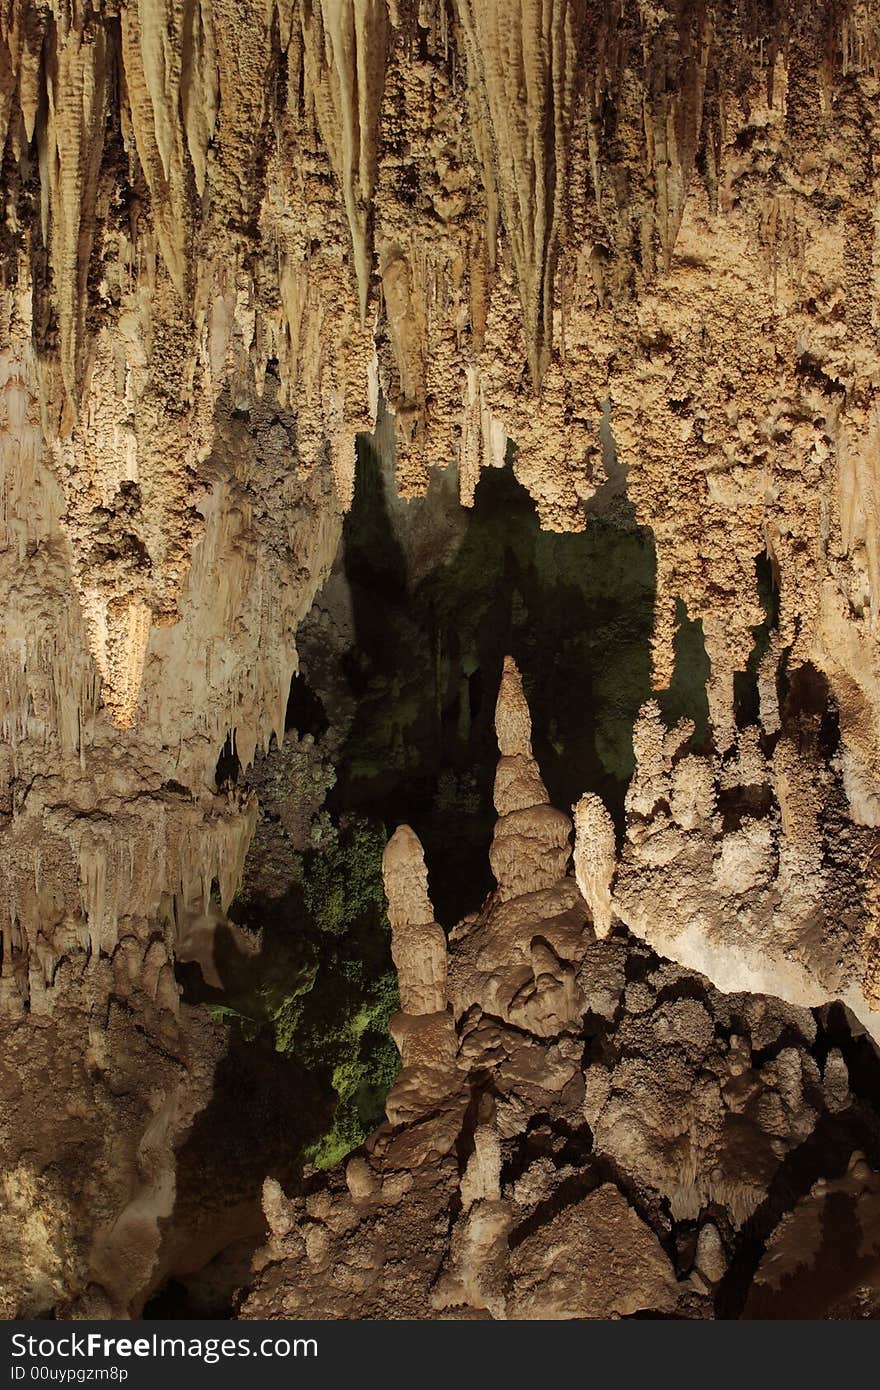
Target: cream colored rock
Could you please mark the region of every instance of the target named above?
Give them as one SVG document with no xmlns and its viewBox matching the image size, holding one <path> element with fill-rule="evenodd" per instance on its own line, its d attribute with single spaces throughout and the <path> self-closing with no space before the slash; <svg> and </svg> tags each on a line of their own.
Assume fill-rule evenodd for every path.
<svg viewBox="0 0 880 1390">
<path fill-rule="evenodd" d="M 533 383 L 537 389 L 550 361 L 553 329 L 553 283 L 561 224 L 577 78 L 579 72 L 585 8 L 581 0 L 518 0 L 502 14 L 490 0 L 458 0 L 457 8 L 466 38 L 471 80 L 479 81 L 499 155 L 498 178 L 500 197 L 518 279 L 528 360 Z"/>
<path fill-rule="evenodd" d="M 383 877 L 392 931 L 392 955 L 398 972 L 402 1009 L 407 1014 L 435 1014 L 446 1007 L 446 939 L 442 929 L 435 921 L 427 890 L 427 875 L 422 848 L 418 838 L 408 826 L 401 826 L 390 839 L 383 854 Z"/>
<path fill-rule="evenodd" d="M 566 816 L 551 806 L 531 749 L 531 719 L 518 667 L 508 655 L 504 660 L 495 713 L 495 724 L 500 756 L 495 782 L 495 805 L 499 816 L 490 852 L 490 860 L 500 899 L 509 899 L 550 887 L 565 874 L 570 856 L 569 838 L 572 825 Z"/>
<path fill-rule="evenodd" d="M 607 935 L 610 929 L 613 915 L 611 886 L 616 864 L 615 832 L 612 820 L 600 798 L 587 792 L 573 808 L 575 840 L 573 857 L 576 881 L 590 911 L 596 935 L 601 938 Z"/>
<path fill-rule="evenodd" d="M 727 1263 L 723 1245 L 717 1226 L 710 1221 L 700 1227 L 694 1264 L 697 1271 L 710 1286 L 716 1286 L 726 1273 Z"/>
<path fill-rule="evenodd" d="M 516 811 L 524 810 L 547 801 L 547 793 L 534 758 L 526 753 L 500 756 L 497 767 L 493 795 L 495 809 L 501 817 Z"/>
<path fill-rule="evenodd" d="M 427 873 L 421 842 L 409 826 L 399 826 L 389 840 L 383 853 L 383 876 L 389 920 L 393 929 L 434 922 L 434 914 L 428 895 Z"/>
<path fill-rule="evenodd" d="M 617 917 L 659 951 L 708 976 L 722 989 L 776 995 L 799 1007 L 810 1007 L 840 997 L 875 1036 L 880 1035 L 880 1018 L 874 1008 L 870 982 L 875 909 L 872 854 L 863 835 L 866 872 L 848 852 L 833 874 L 829 874 L 817 817 L 840 772 L 827 766 L 818 747 L 818 716 L 804 715 L 800 734 L 780 735 L 769 764 L 748 728 L 740 732 L 726 759 L 678 753 L 675 730 L 667 743 L 656 701 L 643 708 L 633 737 L 639 762 L 627 796 L 628 830 L 615 877 L 614 906 Z M 735 822 L 726 826 L 717 806 L 722 796 L 739 804 Z M 850 924 L 841 932 L 841 913 Z"/>
<path fill-rule="evenodd" d="M 463 1307 L 485 1310 L 495 1318 L 504 1318 L 506 1307 L 508 1262 L 507 1239 L 512 1221 L 510 1205 L 502 1201 L 480 1200 L 468 1205 L 466 1214 L 455 1230 L 447 1264 L 432 1295 L 432 1307 L 441 1310 L 452 1310 Z"/>
<path fill-rule="evenodd" d="M 55 1185 L 67 1152 L 44 1126 L 25 1154 L 11 1100 L 5 1266 L 16 1271 L 4 1312 L 136 1312 L 165 1265 L 177 1156 L 195 1112 L 210 1099 L 213 1035 L 175 997 L 177 931 L 208 960 L 212 926 L 233 894 L 255 818 L 248 799 L 214 791 L 216 756 L 232 730 L 243 766 L 283 727 L 298 624 L 335 555 L 341 510 L 352 502 L 355 435 L 374 426 L 380 393 L 392 408 L 401 492 L 423 491 L 432 465 L 458 458 L 462 501 L 508 450 L 545 528 L 578 531 L 612 479 L 595 428 L 603 412 L 633 514 L 657 546 L 653 687 L 667 688 L 689 633 L 706 644 L 709 730 L 691 751 L 650 704 L 639 723 L 613 907 L 626 927 L 729 990 L 774 991 L 802 1008 L 841 998 L 875 1036 L 880 998 L 880 694 L 875 182 L 878 22 L 874 5 L 843 3 L 826 32 L 822 6 L 776 21 L 733 12 L 722 23 L 665 2 L 586 11 L 580 0 L 264 5 L 133 0 L 121 8 L 9 0 L 0 23 L 0 138 L 3 142 L 4 273 L 0 290 L 0 915 L 4 1052 L 34 1084 L 27 1102 L 39 1117 L 71 1098 L 69 1131 L 88 1160 L 73 1204 Z M 510 669 L 497 788 L 500 901 L 463 934 L 450 995 L 547 1028 L 569 1008 L 589 926 L 566 866 L 561 822 L 539 787 L 523 704 Z M 443 969 L 431 915 L 413 923 L 428 934 L 402 966 L 419 1009 L 440 1003 Z M 763 743 L 741 726 L 737 673 L 756 679 Z M 507 1127 L 528 1119 L 519 1093 L 507 1098 Z M 142 1141 L 151 1173 L 133 1180 Z"/>
<path fill-rule="evenodd" d="M 464 1210 L 477 1201 L 497 1202 L 501 1200 L 501 1175 L 502 1155 L 499 1135 L 493 1124 L 485 1123 L 477 1126 L 474 1135 L 474 1147 L 461 1182 L 461 1197 Z"/>
<path fill-rule="evenodd" d="M 514 811 L 501 818 L 497 824 L 490 852 L 490 861 L 501 899 L 510 899 L 551 887 L 565 875 L 571 856 L 570 838 L 571 822 L 565 814 L 545 804 Z"/>
<path fill-rule="evenodd" d="M 402 1010 L 389 1020 L 389 1030 L 401 1056 L 402 1068 L 386 1099 L 386 1114 L 391 1125 L 407 1124 L 439 1104 L 457 1087 L 455 1064 L 458 1042 L 452 1014 L 447 1010 L 447 951 L 445 933 L 435 921 L 427 889 L 427 875 L 421 843 L 409 826 L 400 826 L 386 845 L 382 864 L 388 914 L 392 929 L 392 955 L 398 974 Z"/>
<path fill-rule="evenodd" d="M 378 1195 L 379 1185 L 375 1174 L 364 1157 L 360 1155 L 356 1155 L 347 1162 L 345 1173 L 346 1177 L 346 1183 L 352 1198 L 355 1202 L 370 1200 Z"/>
<path fill-rule="evenodd" d="M 511 656 L 505 656 L 495 711 L 495 726 L 499 749 L 502 758 L 518 757 L 530 760 L 532 756 L 531 739 L 531 717 L 523 690 L 521 677 L 517 665 Z M 545 792 L 541 800 L 547 800 Z M 496 806 L 500 814 L 502 808 Z"/>
<path fill-rule="evenodd" d="M 276 1238 L 283 1238 L 293 1226 L 294 1216 L 292 1205 L 286 1197 L 280 1184 L 275 1179 L 267 1178 L 263 1185 L 262 1202 L 263 1210 L 271 1235 Z"/>
<path fill-rule="evenodd" d="M 849 1080 L 849 1072 L 844 1058 L 839 1049 L 835 1048 L 830 1051 L 826 1060 L 823 1076 L 823 1085 L 828 1109 L 834 1112 L 845 1110 L 852 1102 Z"/>
</svg>

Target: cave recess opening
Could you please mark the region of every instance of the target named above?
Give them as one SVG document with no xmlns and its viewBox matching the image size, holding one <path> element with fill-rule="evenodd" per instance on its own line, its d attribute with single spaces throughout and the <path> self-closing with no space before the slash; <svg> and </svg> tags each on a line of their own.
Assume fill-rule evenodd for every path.
<svg viewBox="0 0 880 1390">
<path fill-rule="evenodd" d="M 542 532 L 533 500 L 517 479 L 512 448 L 503 467 L 483 471 L 471 510 L 460 507 L 456 469 L 433 470 L 425 497 L 402 500 L 395 487 L 393 453 L 379 435 L 358 440 L 355 492 L 333 568 L 296 635 L 300 667 L 291 684 L 283 738 L 241 775 L 259 798 L 259 819 L 229 924 L 217 930 L 214 952 L 222 989 L 208 988 L 193 967 L 182 967 L 190 997 L 210 1003 L 217 1018 L 233 1025 L 240 1042 L 268 1040 L 281 1060 L 301 1069 L 327 1098 L 298 1140 L 304 1160 L 328 1167 L 358 1145 L 378 1123 L 399 1062 L 386 1025 L 398 1002 L 381 876 L 381 850 L 397 824 L 409 823 L 423 842 L 434 909 L 446 929 L 480 906 L 493 886 L 489 863 L 497 750 L 493 709 L 505 654 L 518 661 L 532 715 L 534 748 L 552 803 L 566 810 L 587 790 L 600 794 L 622 833 L 626 790 L 634 768 L 632 730 L 640 707 L 650 696 L 656 569 L 653 535 L 637 523 L 605 414 L 599 426 L 607 479 L 589 503 L 586 528 L 578 533 Z M 680 610 L 674 683 L 658 696 L 666 719 L 704 715 L 706 666 L 701 627 Z M 229 776 L 235 760 L 233 741 L 217 768 Z"/>
<path fill-rule="evenodd" d="M 359 446 L 354 504 L 345 521 L 338 563 L 299 633 L 300 676 L 324 710 L 342 711 L 338 727 L 322 736 L 336 775 L 326 806 L 336 822 L 363 816 L 391 832 L 400 822 L 410 823 L 424 844 L 432 901 L 447 929 L 466 912 L 476 910 L 492 886 L 487 855 L 495 819 L 491 792 L 498 755 L 494 731 L 494 704 L 504 656 L 511 653 L 519 664 L 532 714 L 534 747 L 552 802 L 566 809 L 586 790 L 598 792 L 622 828 L 624 799 L 633 768 L 632 728 L 640 705 L 650 697 L 650 644 L 653 624 L 656 566 L 652 533 L 636 524 L 632 505 L 618 492 L 612 505 L 594 507 L 584 532 L 559 534 L 541 530 L 532 498 L 515 477 L 513 462 L 482 473 L 471 512 L 458 506 L 456 471 L 434 472 L 426 497 L 403 501 L 395 494 L 392 467 L 365 438 Z"/>
</svg>

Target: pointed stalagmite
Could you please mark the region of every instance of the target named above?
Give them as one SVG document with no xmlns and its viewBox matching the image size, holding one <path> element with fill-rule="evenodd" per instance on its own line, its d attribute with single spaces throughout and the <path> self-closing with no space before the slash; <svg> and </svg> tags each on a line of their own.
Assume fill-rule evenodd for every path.
<svg viewBox="0 0 880 1390">
<path fill-rule="evenodd" d="M 495 718 L 495 727 L 501 758 L 517 756 L 532 759 L 531 736 L 531 716 L 523 689 L 521 675 L 514 659 L 509 655 L 504 658 L 503 668 L 496 705 Z"/>
<path fill-rule="evenodd" d="M 446 1009 L 446 940 L 443 930 L 435 920 L 427 889 L 427 875 L 421 843 L 409 826 L 399 827 L 389 841 L 383 855 L 383 877 L 392 932 L 392 955 L 398 972 L 402 1011 L 412 1015 L 432 1014 Z"/>
<path fill-rule="evenodd" d="M 519 671 L 512 657 L 506 656 L 496 706 L 495 724 L 500 754 L 495 783 L 495 805 L 499 815 L 490 852 L 490 860 L 501 899 L 512 898 L 550 886 L 564 876 L 570 855 L 569 842 L 571 823 L 568 817 L 551 806 L 531 748 L 531 719 Z"/>
<path fill-rule="evenodd" d="M 449 978 L 451 1003 L 459 1018 L 475 1008 L 490 1018 L 502 1020 L 543 1037 L 554 1037 L 577 1023 L 583 1012 L 575 975 L 589 931 L 585 906 L 573 878 L 569 874 L 571 821 L 551 804 L 531 748 L 531 721 L 517 665 L 510 656 L 505 659 L 496 709 L 496 730 L 501 751 L 495 782 L 495 801 L 498 817 L 489 857 L 497 886 L 475 918 L 467 918 L 453 931 Z"/>
<path fill-rule="evenodd" d="M 433 1100 L 447 1093 L 453 1072 L 457 1041 L 452 1015 L 447 1006 L 447 951 L 445 933 L 435 920 L 427 889 L 427 875 L 421 843 L 409 826 L 402 825 L 390 839 L 383 854 L 383 874 L 389 919 L 392 930 L 392 956 L 398 973 L 401 1008 L 389 1021 L 389 1030 L 401 1055 L 402 1069 L 386 1101 L 386 1112 L 391 1123 L 400 1123 L 429 1108 Z"/>
</svg>

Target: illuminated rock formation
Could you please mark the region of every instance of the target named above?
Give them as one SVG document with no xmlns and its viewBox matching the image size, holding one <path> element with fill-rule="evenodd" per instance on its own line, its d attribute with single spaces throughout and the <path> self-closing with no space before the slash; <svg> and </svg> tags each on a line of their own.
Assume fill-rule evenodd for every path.
<svg viewBox="0 0 880 1390">
<path fill-rule="evenodd" d="M 570 856 L 570 821 L 551 806 L 532 754 L 530 717 L 518 670 L 511 657 L 506 657 L 496 710 L 496 729 L 501 756 L 495 783 L 495 805 L 499 815 L 493 840 L 490 858 L 500 900 L 512 899 L 553 886 L 565 873 Z"/>
<path fill-rule="evenodd" d="M 253 799 L 214 778 L 225 741 L 243 768 L 283 730 L 299 625 L 332 563 L 355 478 L 355 440 L 388 405 L 400 496 L 425 493 L 431 468 L 455 464 L 462 505 L 471 506 L 481 471 L 510 459 L 546 530 L 582 531 L 609 497 L 651 532 L 657 551 L 653 691 L 633 734 L 637 764 L 614 854 L 610 813 L 591 791 L 575 810 L 575 878 L 569 876 L 569 818 L 550 804 L 531 751 L 528 711 L 512 664 L 499 697 L 493 900 L 455 929 L 444 995 L 440 941 L 422 897 L 394 927 L 405 1000 L 397 1032 L 407 1067 L 458 1020 L 460 1056 L 517 1069 L 491 1125 L 561 1093 L 574 1126 L 587 939 L 594 930 L 610 947 L 596 967 L 597 1002 L 608 1001 L 616 921 L 722 990 L 774 993 L 800 1009 L 842 1000 L 872 1036 L 880 1035 L 880 736 L 876 180 L 880 22 L 875 4 L 801 1 L 773 9 L 663 0 L 275 0 L 133 1 L 8 0 L 0 17 L 0 486 L 0 1029 L 13 1068 L 1 1159 L 11 1211 L 39 1211 L 38 1224 L 4 1223 L 5 1311 L 138 1311 L 168 1267 L 162 1226 L 175 1206 L 175 1157 L 212 1094 L 218 1025 L 179 1004 L 178 945 L 223 923 L 257 818 Z M 447 1294 L 496 1311 L 542 1307 L 530 1235 L 517 1244 L 521 1302 L 500 1292 L 508 1197 L 487 1180 L 448 1272 Z M 403 1198 L 412 1152 L 431 1153 L 454 1188 L 453 1146 L 470 1099 L 463 1081 L 415 1137 L 417 1096 L 372 1177 L 356 1168 L 342 1203 Z M 652 1248 L 637 1303 L 670 1307 L 666 1264 L 605 1189 L 603 1176 L 563 1235 L 572 1260 L 606 1247 L 616 1229 Z M 709 664 L 707 729 L 663 719 L 661 696 L 687 677 L 680 656 L 685 620 L 698 626 Z M 815 1114 L 805 1063 L 779 1055 L 760 1085 L 768 1109 L 800 1101 L 768 1163 Z M 45 1126 L 26 1149 L 17 1118 L 24 1103 L 51 1114 L 63 1097 L 82 1170 L 74 1195 L 52 1185 L 68 1161 L 62 1132 Z M 557 1301 L 573 1316 L 634 1309 L 617 1287 L 588 1301 L 561 1283 Z M 716 1194 L 729 1180 L 698 1184 L 689 1149 L 674 1177 L 653 1166 L 656 1189 Z M 123 1270 L 112 1231 L 131 1232 L 132 1262 Z M 595 1097 L 595 1124 L 616 1132 L 615 1114 Z M 742 682 L 755 684 L 758 724 L 742 706 Z M 864 1214 L 872 1198 L 868 1179 L 847 1196 Z M 400 1285 L 386 1306 L 428 1306 Z M 309 1259 L 332 1247 L 315 1218 Z M 770 595 L 759 592 L 755 558 L 767 559 Z M 400 839 L 401 871 L 422 872 Z"/>
<path fill-rule="evenodd" d="M 428 895 L 426 870 L 420 842 L 409 827 L 401 826 L 390 839 L 383 855 L 383 874 L 392 934 L 392 953 L 399 979 L 402 1011 L 412 1016 L 433 1014 L 446 1009 L 446 941 L 442 928 L 436 923 Z"/>
<path fill-rule="evenodd" d="M 688 727 L 664 733 L 656 703 L 643 709 L 636 732 L 637 768 L 627 799 L 628 833 L 617 870 L 611 911 L 658 951 L 708 975 L 722 990 L 773 993 L 806 1008 L 837 998 L 844 1000 L 874 1037 L 880 1036 L 873 986 L 875 963 L 873 831 L 850 825 L 837 849 L 830 851 L 824 825 L 846 801 L 840 764 L 821 749 L 819 707 L 791 714 L 770 759 L 761 750 L 755 729 L 747 727 L 737 732 L 727 760 L 687 753 Z M 580 822 L 576 860 L 590 856 L 590 838 Z M 595 891 L 587 880 L 586 897 Z"/>
<path fill-rule="evenodd" d="M 438 1098 L 453 1090 L 456 1041 L 452 1016 L 447 1009 L 447 967 L 445 934 L 435 919 L 427 891 L 427 876 L 420 842 L 409 827 L 401 825 L 389 841 L 383 856 L 383 875 L 392 932 L 392 954 L 398 973 L 401 1009 L 389 1022 L 389 1029 L 401 1054 L 402 1070 L 387 1097 L 386 1108 L 389 1120 L 394 1124 L 423 1112 Z"/>
<path fill-rule="evenodd" d="M 571 820 L 551 806 L 531 749 L 531 719 L 516 664 L 507 656 L 500 684 L 495 721 L 500 754 L 495 783 L 495 802 L 498 816 L 489 857 L 498 886 L 488 909 L 454 929 L 456 950 L 450 970 L 450 997 L 458 1015 L 472 1007 L 541 1036 L 553 1037 L 581 1017 L 573 967 L 583 943 L 587 917 L 575 882 L 565 874 L 570 860 Z M 535 931 L 535 920 L 543 922 L 541 932 Z"/>
<path fill-rule="evenodd" d="M 574 857 L 575 877 L 581 893 L 588 906 L 597 936 L 607 936 L 612 920 L 612 906 L 611 885 L 616 863 L 614 827 L 609 814 L 599 797 L 588 793 L 583 796 L 573 810 L 575 836 Z"/>
<path fill-rule="evenodd" d="M 596 939 L 571 877 L 506 901 L 498 892 L 453 930 L 449 944 L 452 1055 L 443 1092 L 425 1090 L 405 1111 L 389 1104 L 388 1120 L 342 1168 L 310 1178 L 304 1193 L 287 1198 L 269 1183 L 263 1197 L 271 1238 L 254 1260 L 252 1282 L 242 1294 L 243 1317 L 558 1319 L 624 1317 L 640 1313 L 704 1318 L 740 1314 L 747 1299 L 763 1301 L 802 1265 L 829 1275 L 830 1298 L 844 1300 L 864 1281 L 867 1301 L 876 1260 L 877 1173 L 855 1142 L 877 1143 L 879 1131 L 871 1094 L 880 1065 L 868 1043 L 863 1076 L 826 1043 L 829 1019 L 760 994 L 721 994 L 704 977 L 659 957 L 619 928 Z M 390 841 L 384 870 L 405 998 L 416 981 L 436 980 L 436 966 L 415 963 L 399 947 L 429 910 L 420 845 L 405 827 Z M 528 756 L 529 714 L 514 665 L 508 661 L 502 678 L 499 725 L 502 760 Z M 857 1261 L 847 1274 L 833 1257 L 835 1192 L 854 1206 L 861 1234 Z M 526 954 L 546 942 L 543 971 L 509 1001 L 504 986 Z M 753 1285 L 746 1276 L 757 1230 L 767 1245 Z M 557 908 L 563 892 L 570 892 L 566 934 Z M 542 864 L 542 844 L 530 841 L 522 852 Z M 812 1298 L 818 1313 L 826 1296 L 820 1279 Z"/>
</svg>

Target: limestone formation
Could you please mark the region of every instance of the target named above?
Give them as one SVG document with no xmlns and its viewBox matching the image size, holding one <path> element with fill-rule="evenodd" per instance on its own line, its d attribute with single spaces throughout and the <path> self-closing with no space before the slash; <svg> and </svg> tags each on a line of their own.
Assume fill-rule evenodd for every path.
<svg viewBox="0 0 880 1390">
<path fill-rule="evenodd" d="M 603 937 L 608 934 L 613 917 L 611 886 L 616 860 L 614 827 L 609 814 L 599 797 L 586 793 L 573 809 L 575 837 L 574 856 L 575 877 L 581 893 L 589 908 L 597 936 Z"/>
<path fill-rule="evenodd" d="M 392 934 L 392 955 L 398 974 L 401 1010 L 389 1020 L 389 1029 L 401 1055 L 402 1069 L 386 1100 L 387 1117 L 394 1123 L 419 1113 L 432 1096 L 443 1097 L 452 1087 L 456 1042 L 452 1016 L 447 1009 L 447 954 L 445 934 L 435 919 L 427 891 L 427 876 L 421 844 L 409 826 L 401 826 L 390 839 L 384 852 L 382 868 Z"/>
<path fill-rule="evenodd" d="M 636 732 L 637 768 L 627 799 L 629 815 L 626 839 L 616 873 L 612 912 L 658 950 L 707 975 L 723 990 L 774 994 L 806 1008 L 837 998 L 844 1000 L 871 1034 L 880 1038 L 880 1021 L 873 1004 L 873 831 L 851 825 L 842 857 L 828 857 L 827 840 L 820 823 L 845 796 L 840 763 L 821 752 L 813 714 L 801 713 L 777 739 L 771 760 L 765 756 L 748 727 L 737 732 L 727 760 L 685 753 L 680 736 L 664 735 L 656 703 L 643 709 Z M 587 879 L 587 901 L 595 890 Z"/>
<path fill-rule="evenodd" d="M 512 658 L 506 657 L 496 707 L 495 727 L 501 755 L 495 781 L 495 806 L 499 815 L 490 857 L 500 899 L 515 898 L 527 893 L 551 887 L 564 875 L 570 855 L 569 839 L 571 827 L 568 818 L 551 807 L 531 751 L 531 722 L 519 672 Z"/>
<path fill-rule="evenodd" d="M 828 1052 L 823 1079 L 818 1062 L 830 1020 L 767 996 L 721 993 L 701 975 L 661 958 L 620 928 L 598 935 L 586 924 L 584 907 L 570 907 L 564 933 L 556 896 L 544 888 L 511 900 L 493 892 L 480 915 L 457 924 L 449 943 L 451 1065 L 443 1093 L 410 1091 L 407 1111 L 389 1105 L 388 1119 L 345 1168 L 309 1179 L 303 1193 L 283 1202 L 274 1186 L 263 1194 L 271 1239 L 254 1261 L 254 1284 L 242 1294 L 242 1316 L 538 1319 L 739 1315 L 748 1301 L 772 1316 L 778 1289 L 833 1244 L 834 1210 L 858 1213 L 857 1262 L 849 1268 L 826 1253 L 829 1281 L 810 1290 L 814 1309 L 876 1307 L 878 1119 L 870 1097 L 880 1066 L 869 1043 L 868 1079 L 835 1048 Z M 384 869 L 394 931 L 429 911 L 420 845 L 405 827 L 390 842 Z M 528 758 L 528 711 L 511 661 L 502 678 L 499 737 L 504 759 Z M 527 951 L 542 972 L 510 1002 L 499 984 Z M 766 1248 L 753 1283 L 743 1278 L 758 1233 Z M 853 1243 L 846 1215 L 840 1237 Z M 578 888 L 565 877 L 575 904 Z"/>
<path fill-rule="evenodd" d="M 876 1138 L 863 1084 L 880 1032 L 880 568 L 878 282 L 880 11 L 877 0 L 798 0 L 776 7 L 703 0 L 6 0 L 0 8 L 0 1106 L 0 1311 L 8 1315 L 138 1316 L 170 1277 L 230 1251 L 248 1311 L 427 1316 L 777 1315 L 807 1283 L 826 1214 L 846 1208 L 862 1235 L 850 1266 L 814 1283 L 815 1305 L 830 1315 L 876 1309 Z M 402 827 L 386 849 L 385 878 L 402 1007 L 392 1026 L 404 1062 L 381 1132 L 337 1174 L 302 1177 L 278 1130 L 205 1197 L 192 1173 L 217 1152 L 215 1102 L 246 1041 L 181 993 L 190 969 L 220 994 L 223 943 L 261 950 L 229 917 L 249 853 L 262 853 L 276 908 L 301 893 L 304 847 L 292 841 L 320 808 L 260 794 L 254 757 L 283 743 L 300 626 L 332 568 L 328 632 L 344 607 L 357 440 L 378 426 L 406 555 L 424 558 L 436 542 L 399 519 L 441 468 L 465 508 L 488 470 L 509 464 L 547 533 L 630 527 L 652 545 L 653 635 L 613 741 L 592 729 L 593 670 L 575 688 L 583 741 L 549 718 L 534 733 L 518 667 L 507 659 L 498 700 L 491 894 L 445 934 L 434 918 L 419 841 Z M 474 639 L 457 708 L 433 712 L 437 744 L 484 711 L 491 673 Z M 833 1156 L 783 1211 L 792 1152 L 820 1150 L 833 1130 Z M 569 618 L 572 588 L 541 559 L 557 611 Z M 375 817 L 389 828 L 420 810 L 416 763 L 411 803 Z M 528 691 L 548 675 L 513 639 Z M 251 1272 L 262 1194 L 271 1238 Z M 614 1264 L 622 1242 L 641 1254 L 640 1275 Z M 357 702 L 358 652 L 340 705 Z M 346 612 L 355 646 L 369 614 Z M 599 1269 L 589 1287 L 570 1272 L 587 1261 Z M 451 654 L 434 645 L 436 688 Z"/>
<path fill-rule="evenodd" d="M 426 870 L 421 845 L 409 826 L 401 826 L 390 839 L 383 855 L 383 874 L 392 934 L 392 953 L 399 979 L 402 1011 L 410 1015 L 429 1015 L 446 1009 L 446 941 L 442 928 L 435 920 L 428 894 Z"/>
<path fill-rule="evenodd" d="M 574 980 L 574 965 L 586 926 L 586 915 L 575 882 L 565 875 L 570 858 L 570 819 L 551 806 L 530 746 L 530 715 L 515 662 L 506 657 L 496 707 L 495 723 L 500 754 L 495 782 L 495 801 L 498 814 L 489 857 L 498 886 L 487 908 L 472 921 L 461 923 L 452 934 L 457 948 L 449 973 L 450 999 L 457 1013 L 475 1005 L 486 1013 L 544 1036 L 554 1036 L 579 1017 L 580 1010 Z M 534 928 L 539 918 L 543 923 L 540 934 Z"/>
</svg>

